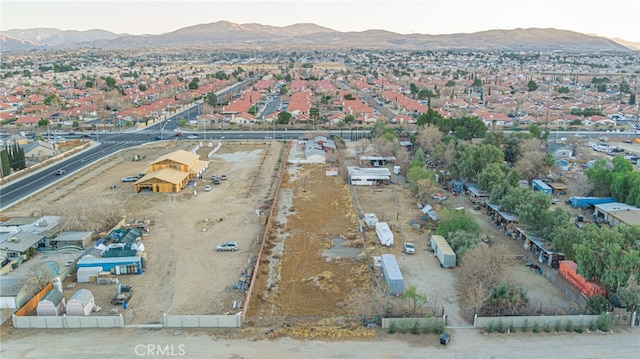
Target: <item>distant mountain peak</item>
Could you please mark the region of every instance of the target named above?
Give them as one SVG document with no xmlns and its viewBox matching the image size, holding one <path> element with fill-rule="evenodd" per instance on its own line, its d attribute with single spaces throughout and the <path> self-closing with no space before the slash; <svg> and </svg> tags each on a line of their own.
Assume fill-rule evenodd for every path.
<svg viewBox="0 0 640 359">
<path fill-rule="evenodd" d="M 495 29 L 472 33 L 464 33 L 441 35 L 413 34 L 405 35 L 379 29 L 374 29 L 357 32 L 341 32 L 312 23 L 299 23 L 281 27 L 254 23 L 240 24 L 224 20 L 209 23 L 193 25 L 158 35 L 120 35 L 99 29 L 82 31 L 52 29 L 54 28 L 17 29 L 1 32 L 3 36 L 1 46 L 2 51 L 22 51 L 38 48 L 54 48 L 59 45 L 67 48 L 92 47 L 108 49 L 147 47 L 178 47 L 191 46 L 208 47 L 227 46 L 282 47 L 290 48 L 295 47 L 312 49 L 323 48 L 364 48 L 421 50 L 456 49 L 496 50 L 530 50 L 537 51 L 560 50 L 580 52 L 589 51 L 595 52 L 606 51 L 628 51 L 633 47 L 633 43 L 612 40 L 601 37 L 582 34 L 572 31 L 549 28 L 535 28 Z"/>
</svg>

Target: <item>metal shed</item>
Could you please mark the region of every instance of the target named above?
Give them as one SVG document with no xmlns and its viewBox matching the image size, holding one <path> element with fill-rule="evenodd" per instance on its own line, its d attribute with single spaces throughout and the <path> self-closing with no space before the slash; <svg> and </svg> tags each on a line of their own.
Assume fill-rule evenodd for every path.
<svg viewBox="0 0 640 359">
<path fill-rule="evenodd" d="M 74 293 L 67 303 L 66 312 L 67 316 L 85 316 L 89 315 L 92 311 L 95 305 L 94 296 L 89 290 L 85 289 L 81 289 Z"/>
<path fill-rule="evenodd" d="M 53 289 L 46 294 L 38 303 L 37 308 L 37 316 L 60 316 L 65 312 L 66 306 L 65 300 L 63 294 L 59 290 Z"/>
</svg>

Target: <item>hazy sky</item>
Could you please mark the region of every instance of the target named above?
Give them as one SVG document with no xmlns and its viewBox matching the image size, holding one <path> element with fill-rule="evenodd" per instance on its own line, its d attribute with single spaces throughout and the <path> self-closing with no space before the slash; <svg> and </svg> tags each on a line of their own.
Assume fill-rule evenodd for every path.
<svg viewBox="0 0 640 359">
<path fill-rule="evenodd" d="M 640 0 L 525 0 L 452 0 L 366 1 L 362 0 L 330 1 L 315 0 L 279 1 L 242 0 L 230 1 L 209 0 L 161 1 L 139 0 L 126 1 L 120 0 L 103 1 L 93 0 L 71 1 L 44 0 L 38 1 L 22 0 L 0 0 L 0 30 L 46 27 L 70 30 L 102 29 L 117 33 L 142 34 L 159 34 L 169 32 L 188 26 L 226 20 L 238 23 L 257 23 L 276 26 L 284 26 L 303 22 L 313 23 L 341 31 L 363 31 L 369 29 L 382 29 L 399 33 L 443 34 L 476 32 L 490 29 L 539 28 L 556 28 L 609 37 L 618 37 L 629 41 L 640 42 Z"/>
</svg>

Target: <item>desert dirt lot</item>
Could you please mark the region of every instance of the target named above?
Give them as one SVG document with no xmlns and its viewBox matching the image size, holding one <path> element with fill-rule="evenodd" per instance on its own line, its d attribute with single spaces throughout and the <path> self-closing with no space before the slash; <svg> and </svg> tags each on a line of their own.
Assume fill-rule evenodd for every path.
<svg viewBox="0 0 640 359">
<path fill-rule="evenodd" d="M 279 161 L 286 146 L 281 142 L 225 143 L 219 152 L 212 157 L 208 172 L 194 186 L 177 193 L 163 194 L 155 193 L 134 193 L 133 184 L 119 182 L 122 177 L 144 172 L 149 162 L 169 152 L 180 149 L 189 151 L 197 145 L 197 141 L 170 141 L 131 149 L 118 153 L 82 172 L 65 178 L 52 187 L 6 211 L 6 215 L 30 215 L 36 208 L 48 214 L 67 215 L 65 209 L 70 201 L 95 201 L 98 206 L 104 198 L 121 203 L 127 219 L 152 219 L 155 223 L 143 238 L 148 258 L 147 268 L 142 275 L 118 276 L 122 284 L 130 284 L 135 288 L 129 309 L 135 312 L 133 323 L 161 322 L 162 314 L 221 314 L 231 311 L 234 300 L 243 300 L 244 294 L 239 291 L 227 291 L 226 288 L 238 280 L 257 252 L 256 238 L 263 231 L 264 216 L 256 216 L 256 210 L 269 208 L 273 196 Z M 114 294 L 114 285 L 78 284 L 76 288 L 88 288 L 94 293 L 96 304 L 104 309 L 112 308 L 108 302 Z M 216 252 L 215 247 L 221 241 L 238 241 L 238 252 Z M 211 174 L 224 174 L 229 177 L 219 185 L 212 185 Z M 212 149 L 206 144 L 196 152 L 205 160 Z M 201 190 L 208 184 L 213 187 L 209 193 Z M 131 161 L 135 155 L 143 157 L 141 161 Z"/>
<path fill-rule="evenodd" d="M 122 204 L 127 219 L 152 219 L 154 224 L 144 239 L 149 264 L 143 275 L 120 276 L 118 280 L 135 288 L 129 309 L 135 312 L 133 323 L 155 323 L 161 321 L 162 314 L 219 314 L 235 312 L 234 301 L 244 301 L 245 293 L 227 288 L 242 278 L 241 273 L 250 271 L 258 252 L 263 232 L 267 230 L 265 246 L 247 315 L 248 323 L 260 324 L 258 318 L 289 316 L 329 317 L 354 314 L 354 308 L 350 300 L 355 293 L 370 290 L 371 275 L 368 264 L 374 257 L 388 252 L 395 255 L 405 278 L 405 287 L 414 286 L 428 297 L 427 314 L 438 315 L 444 307 L 450 326 L 467 326 L 472 315 L 461 308 L 454 269 L 441 269 L 434 255 L 427 250 L 429 231 L 423 228 L 416 231 L 412 223 L 422 222 L 422 214 L 409 190 L 402 184 L 374 187 L 347 186 L 342 173 L 335 177 L 325 176 L 326 165 L 287 164 L 279 193 L 276 188 L 279 167 L 286 155 L 286 142 L 227 142 L 211 159 L 209 170 L 195 185 L 175 194 L 134 193 L 132 184 L 120 182 L 120 178 L 144 172 L 148 163 L 162 155 L 177 149 L 192 150 L 198 141 L 168 141 L 125 151 L 62 181 L 52 188 L 11 208 L 6 215 L 28 215 L 37 209 L 46 213 L 64 215 L 68 201 L 115 200 Z M 510 272 L 510 280 L 521 285 L 528 291 L 533 307 L 549 309 L 568 300 L 546 279 L 526 271 L 524 266 L 515 266 Z M 395 246 L 388 248 L 380 245 L 374 230 L 364 229 L 365 243 L 361 243 L 358 217 L 365 213 L 375 213 L 381 221 L 387 221 L 395 232 Z M 462 206 L 475 215 L 485 233 L 499 242 L 509 242 L 518 251 L 515 241 L 506 239 L 479 210 L 474 212 L 467 197 L 450 197 L 441 206 L 456 208 Z M 88 288 L 94 293 L 97 305 L 105 309 L 114 308 L 108 303 L 114 292 L 114 285 L 77 284 L 75 289 Z M 239 252 L 215 252 L 217 243 L 228 240 L 238 241 Z M 202 191 L 212 174 L 229 176 L 209 192 Z M 416 255 L 402 254 L 402 245 L 406 240 L 416 245 Z M 278 197 L 269 228 L 264 227 L 274 196 Z M 205 160 L 212 149 L 206 144 L 196 152 Z M 345 163 L 354 163 L 355 159 L 349 150 Z M 131 161 L 135 155 L 143 157 L 143 161 Z M 373 268 L 373 275 L 379 275 L 379 268 Z M 352 203 L 350 189 L 357 200 Z"/>
</svg>

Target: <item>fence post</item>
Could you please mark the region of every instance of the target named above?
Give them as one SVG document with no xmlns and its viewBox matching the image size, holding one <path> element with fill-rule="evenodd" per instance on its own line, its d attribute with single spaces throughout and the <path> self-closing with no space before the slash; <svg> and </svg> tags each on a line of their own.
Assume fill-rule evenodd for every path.
<svg viewBox="0 0 640 359">
<path fill-rule="evenodd" d="M 473 323 L 473 327 L 476 328 L 477 328 L 477 313 L 475 313 L 474 316 Z"/>
</svg>

